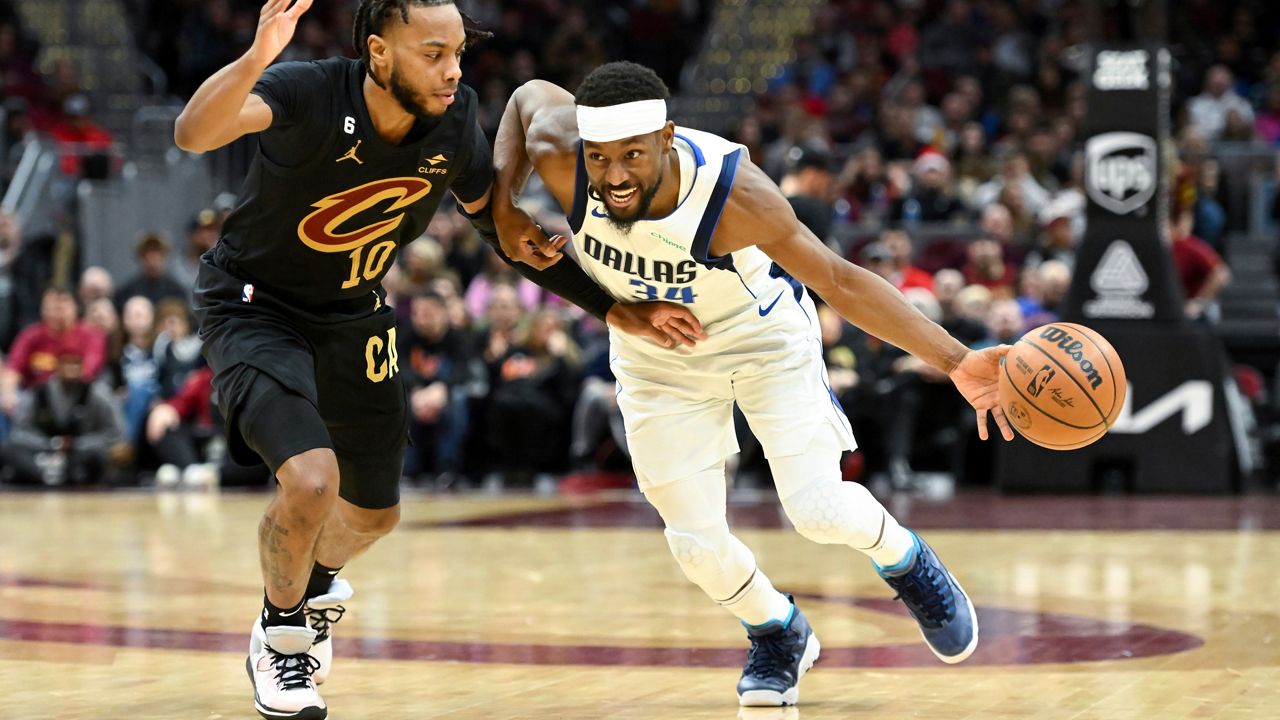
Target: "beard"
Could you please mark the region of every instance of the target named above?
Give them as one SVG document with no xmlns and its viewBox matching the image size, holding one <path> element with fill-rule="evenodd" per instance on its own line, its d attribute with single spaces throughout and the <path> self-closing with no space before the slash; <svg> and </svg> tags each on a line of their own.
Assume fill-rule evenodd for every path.
<svg viewBox="0 0 1280 720">
<path fill-rule="evenodd" d="M 648 188 L 640 187 L 640 197 L 633 213 L 627 217 L 617 215 L 612 207 L 606 199 L 606 193 L 592 183 L 590 187 L 591 191 L 603 204 L 607 217 L 608 224 L 615 230 L 623 235 L 629 235 L 634 224 L 643 219 L 648 215 L 652 202 L 662 185 L 665 174 L 665 161 L 663 167 L 653 185 Z M 630 189 L 631 185 L 612 189 L 623 191 Z"/>
<path fill-rule="evenodd" d="M 399 73 L 397 68 L 393 67 L 389 76 L 388 89 L 402 109 L 419 120 L 431 121 L 439 118 L 444 113 L 432 113 L 428 108 L 425 101 L 418 92 L 407 84 Z"/>
</svg>

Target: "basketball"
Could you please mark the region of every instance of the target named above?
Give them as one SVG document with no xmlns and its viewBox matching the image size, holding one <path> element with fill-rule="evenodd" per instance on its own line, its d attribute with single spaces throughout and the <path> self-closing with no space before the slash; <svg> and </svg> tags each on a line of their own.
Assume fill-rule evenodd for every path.
<svg viewBox="0 0 1280 720">
<path fill-rule="evenodd" d="M 1116 350 L 1100 334 L 1082 325 L 1058 322 L 1035 328 L 1021 337 L 1003 360 L 999 380 L 1000 403 L 1011 425 L 1024 437 L 1035 444 L 1054 450 L 1068 450 L 1086 446 L 1100 439 L 1116 420 L 1123 406 L 1127 387 L 1125 371 Z"/>
</svg>

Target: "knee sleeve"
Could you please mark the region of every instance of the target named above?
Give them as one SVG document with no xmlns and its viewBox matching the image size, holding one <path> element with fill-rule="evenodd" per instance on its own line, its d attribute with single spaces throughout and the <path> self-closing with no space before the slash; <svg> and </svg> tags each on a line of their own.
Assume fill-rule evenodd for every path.
<svg viewBox="0 0 1280 720">
<path fill-rule="evenodd" d="M 881 504 L 861 484 L 842 482 L 840 471 L 841 446 L 833 433 L 822 432 L 815 435 L 805 453 L 769 459 L 770 465 L 784 510 L 799 533 L 810 540 L 823 544 L 845 544 L 860 549 L 876 546 L 889 516 Z"/>
<path fill-rule="evenodd" d="M 718 526 L 689 531 L 669 528 L 664 531 L 671 550 L 688 579 L 703 589 L 712 599 L 722 603 L 732 599 L 751 579 L 756 567 L 754 556 L 744 544 L 730 533 L 726 522 Z"/>
<path fill-rule="evenodd" d="M 806 487 L 782 500 L 783 507 L 798 532 L 812 541 L 823 544 L 843 544 L 862 549 L 875 546 L 883 530 L 887 515 L 883 507 L 863 485 L 841 481 L 836 478 L 815 480 Z"/>
</svg>

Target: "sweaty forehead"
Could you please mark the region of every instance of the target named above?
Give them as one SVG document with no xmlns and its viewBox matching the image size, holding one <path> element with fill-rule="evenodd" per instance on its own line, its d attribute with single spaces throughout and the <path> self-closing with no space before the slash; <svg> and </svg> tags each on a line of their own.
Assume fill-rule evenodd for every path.
<svg viewBox="0 0 1280 720">
<path fill-rule="evenodd" d="M 404 23 L 398 9 L 394 9 L 384 18 L 381 36 L 395 43 L 413 46 L 455 48 L 464 45 L 466 38 L 465 29 L 461 15 L 456 6 L 452 4 L 425 6 L 410 4 L 408 13 L 409 23 Z"/>
</svg>

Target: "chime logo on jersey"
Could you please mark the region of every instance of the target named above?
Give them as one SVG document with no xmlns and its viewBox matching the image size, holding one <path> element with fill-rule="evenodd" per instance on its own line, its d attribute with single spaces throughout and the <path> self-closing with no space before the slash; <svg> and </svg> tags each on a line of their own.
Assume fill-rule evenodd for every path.
<svg viewBox="0 0 1280 720">
<path fill-rule="evenodd" d="M 404 220 L 403 210 L 428 195 L 432 188 L 432 183 L 422 178 L 400 177 L 375 181 L 331 195 L 312 204 L 317 209 L 302 219 L 297 228 L 299 239 L 310 248 L 326 253 L 345 252 L 365 245 L 396 230 Z M 356 216 L 388 201 L 392 203 L 381 210 L 384 219 L 347 232 L 339 232 L 338 228 Z"/>
</svg>

